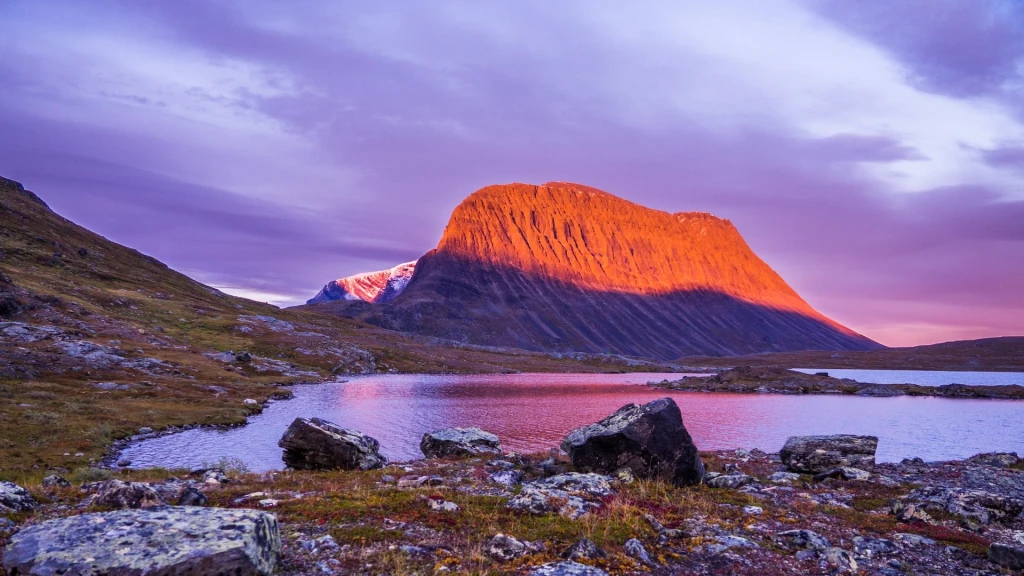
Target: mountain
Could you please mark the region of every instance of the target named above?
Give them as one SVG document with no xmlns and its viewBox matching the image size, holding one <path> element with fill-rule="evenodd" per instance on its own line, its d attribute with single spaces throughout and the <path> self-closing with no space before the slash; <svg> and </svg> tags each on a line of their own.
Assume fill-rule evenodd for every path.
<svg viewBox="0 0 1024 576">
<path fill-rule="evenodd" d="M 793 350 L 862 350 L 882 347 L 812 309 L 784 280 L 752 251 L 731 222 L 702 212 L 669 213 L 647 208 L 593 188 L 563 181 L 543 185 L 513 184 L 486 187 L 469 196 L 454 211 L 438 246 L 420 259 L 405 292 L 388 302 L 371 306 L 336 303 L 319 304 L 323 309 L 396 330 L 438 336 L 471 343 L 556 352 L 614 353 L 668 360 L 689 355 L 730 355 Z"/>
<path fill-rule="evenodd" d="M 351 301 L 361 301 L 373 303 L 385 303 L 392 300 L 404 291 L 412 277 L 416 267 L 417 261 L 413 261 L 398 265 L 387 270 L 363 273 L 332 281 L 325 286 L 319 293 L 306 303 L 311 304 L 338 300 Z"/>
<path fill-rule="evenodd" d="M 222 293 L 173 270 L 156 259 L 109 240 L 55 213 L 44 201 L 15 181 L 0 178 L 0 480 L 25 471 L 55 467 L 89 469 L 91 459 L 101 459 L 112 441 L 132 435 L 144 427 L 157 430 L 184 425 L 240 424 L 261 410 L 266 399 L 291 395 L 281 384 L 335 378 L 335 374 L 387 372 L 587 372 L 632 370 L 661 371 L 672 368 L 625 358 L 562 358 L 518 350 L 482 349 L 426 337 L 403 334 L 311 310 L 286 310 Z"/>
</svg>

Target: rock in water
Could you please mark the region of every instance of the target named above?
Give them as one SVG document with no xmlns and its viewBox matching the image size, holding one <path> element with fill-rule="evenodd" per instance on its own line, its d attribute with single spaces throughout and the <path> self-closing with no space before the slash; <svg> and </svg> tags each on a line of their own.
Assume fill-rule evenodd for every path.
<svg viewBox="0 0 1024 576">
<path fill-rule="evenodd" d="M 36 508 L 38 504 L 34 498 L 27 490 L 16 484 L 4 481 L 0 483 L 0 514 L 20 512 L 27 512 Z"/>
<path fill-rule="evenodd" d="M 377 440 L 355 431 L 344 429 L 330 422 L 317 418 L 306 419 L 298 417 L 289 427 L 278 443 L 284 450 L 283 461 L 291 468 L 302 470 L 335 469 L 354 469 L 369 470 L 383 467 L 387 461 L 379 452 L 379 444 Z"/>
<path fill-rule="evenodd" d="M 580 470 L 611 474 L 627 468 L 637 478 L 661 478 L 679 485 L 699 484 L 704 478 L 705 470 L 697 449 L 683 424 L 679 408 L 671 398 L 663 398 L 644 405 L 629 404 L 602 421 L 574 430 L 562 441 L 562 447 L 569 455 L 574 466 Z"/>
<path fill-rule="evenodd" d="M 801 473 L 818 474 L 837 467 L 872 468 L 875 463 L 875 454 L 879 438 L 871 436 L 834 435 L 832 436 L 812 436 L 790 437 L 780 452 L 781 459 L 790 471 Z"/>
<path fill-rule="evenodd" d="M 459 457 L 474 456 L 482 454 L 502 454 L 499 438 L 495 435 L 475 427 L 451 428 L 428 433 L 422 437 L 420 448 L 426 457 L 445 457 L 452 456 Z"/>
<path fill-rule="evenodd" d="M 185 574 L 196 576 L 219 574 L 248 575 L 269 575 L 276 571 L 281 545 L 276 516 L 255 510 L 182 507 L 164 507 L 159 509 L 118 511 L 83 515 L 49 521 L 26 527 L 12 537 L 3 559 L 3 566 L 9 574 L 37 575 L 71 574 L 87 576 L 112 575 Z"/>
</svg>

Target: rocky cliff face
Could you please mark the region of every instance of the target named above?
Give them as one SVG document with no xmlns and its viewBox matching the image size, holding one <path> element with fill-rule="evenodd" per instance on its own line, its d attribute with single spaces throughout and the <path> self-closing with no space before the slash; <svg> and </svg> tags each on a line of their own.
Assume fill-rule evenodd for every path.
<svg viewBox="0 0 1024 576">
<path fill-rule="evenodd" d="M 418 261 L 412 261 L 382 271 L 363 273 L 332 281 L 325 286 L 314 298 L 310 299 L 307 304 L 341 300 L 348 301 L 361 301 L 373 303 L 382 303 L 389 302 L 403 292 L 411 279 Z"/>
<path fill-rule="evenodd" d="M 670 359 L 692 354 L 723 355 L 805 349 L 834 350 L 868 349 L 880 346 L 816 312 L 750 249 L 731 222 L 700 212 L 672 214 L 650 209 L 586 186 L 557 182 L 539 186 L 520 184 L 486 187 L 467 198 L 454 212 L 437 248 L 420 259 L 413 279 L 403 294 L 386 306 L 346 308 L 341 311 L 390 328 L 445 337 L 478 344 L 519 347 L 533 350 L 603 352 Z"/>
</svg>

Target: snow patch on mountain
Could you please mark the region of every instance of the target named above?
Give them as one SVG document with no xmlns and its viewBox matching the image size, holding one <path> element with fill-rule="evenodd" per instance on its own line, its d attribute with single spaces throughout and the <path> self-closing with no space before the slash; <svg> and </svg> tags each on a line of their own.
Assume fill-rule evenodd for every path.
<svg viewBox="0 0 1024 576">
<path fill-rule="evenodd" d="M 309 300 L 307 304 L 341 300 L 354 301 L 359 300 L 372 303 L 382 303 L 390 301 L 403 292 L 411 280 L 417 264 L 418 260 L 401 264 L 386 270 L 358 274 L 330 282 L 313 298 Z"/>
</svg>

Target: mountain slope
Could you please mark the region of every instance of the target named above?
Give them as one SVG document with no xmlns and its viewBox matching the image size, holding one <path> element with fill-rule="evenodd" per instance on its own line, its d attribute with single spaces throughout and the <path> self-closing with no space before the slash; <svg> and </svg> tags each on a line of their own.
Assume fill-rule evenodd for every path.
<svg viewBox="0 0 1024 576">
<path fill-rule="evenodd" d="M 390 303 L 371 307 L 335 305 L 326 308 L 396 330 L 435 335 L 480 344 L 521 347 L 529 350 L 604 352 L 668 359 L 688 355 L 725 355 L 809 349 L 836 350 L 874 349 L 881 346 L 814 311 L 782 278 L 752 252 L 731 222 L 703 213 L 667 213 L 644 207 L 586 186 L 557 182 L 539 186 L 520 184 L 487 187 L 471 195 L 456 208 L 437 248 L 421 258 L 409 287 Z"/>
<path fill-rule="evenodd" d="M 361 301 L 373 303 L 384 303 L 393 299 L 403 292 L 411 279 L 418 261 L 411 261 L 386 270 L 358 274 L 332 281 L 325 286 L 314 298 L 310 299 L 306 304 L 312 304 L 339 300 L 350 301 Z"/>
</svg>

